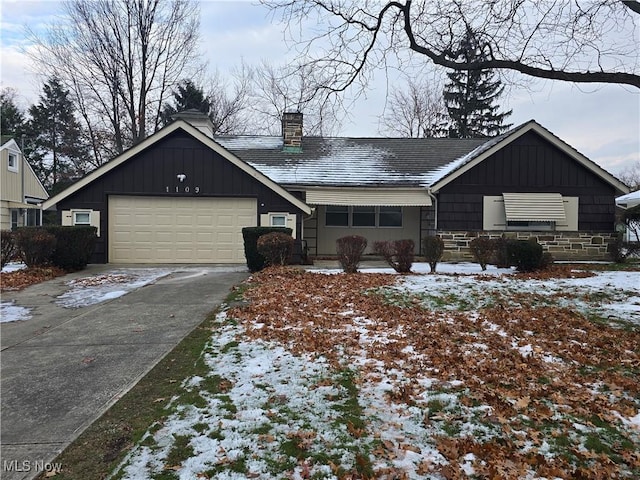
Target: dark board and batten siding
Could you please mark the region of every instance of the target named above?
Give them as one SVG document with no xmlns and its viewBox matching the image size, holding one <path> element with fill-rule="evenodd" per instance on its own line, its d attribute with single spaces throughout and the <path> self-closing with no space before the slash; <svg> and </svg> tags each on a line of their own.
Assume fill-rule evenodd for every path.
<svg viewBox="0 0 640 480">
<path fill-rule="evenodd" d="M 60 202 L 57 207 L 59 212 L 72 209 L 89 209 L 101 211 L 100 224 L 101 236 L 98 241 L 92 262 L 103 263 L 107 261 L 108 231 L 108 196 L 113 195 L 138 195 L 182 197 L 231 197 L 256 198 L 258 205 L 258 215 L 269 212 L 288 212 L 297 214 L 299 232 L 302 215 L 297 207 L 223 157 L 192 137 L 184 131 L 177 130 Z M 181 183 L 177 177 L 178 173 L 186 175 L 186 180 Z M 185 193 L 185 187 L 189 187 L 189 192 Z M 196 194 L 196 186 L 200 190 Z"/>
<path fill-rule="evenodd" d="M 463 231 L 480 231 L 483 227 L 483 196 L 498 196 L 505 192 L 550 193 L 560 193 L 564 196 L 579 197 L 578 229 L 582 231 L 610 232 L 614 230 L 613 220 L 615 212 L 615 188 L 594 173 L 534 132 L 528 132 L 440 189 L 438 200 L 438 230 Z"/>
</svg>

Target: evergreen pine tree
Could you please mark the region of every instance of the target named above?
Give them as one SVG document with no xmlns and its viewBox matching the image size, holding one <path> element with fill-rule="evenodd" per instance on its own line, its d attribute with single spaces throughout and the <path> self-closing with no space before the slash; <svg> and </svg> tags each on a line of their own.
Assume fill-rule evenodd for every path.
<svg viewBox="0 0 640 480">
<path fill-rule="evenodd" d="M 30 162 L 36 174 L 50 193 L 55 194 L 85 172 L 84 166 L 88 156 L 88 151 L 83 139 L 83 131 L 75 116 L 75 108 L 69 97 L 69 93 L 57 78 L 52 77 L 43 86 L 43 91 L 39 98 L 39 104 L 30 106 L 27 139 L 31 150 L 28 154 Z"/>
<path fill-rule="evenodd" d="M 443 96 L 450 119 L 449 132 L 449 137 L 460 138 L 477 138 L 497 136 L 512 126 L 503 122 L 513 111 L 499 112 L 500 106 L 495 103 L 505 88 L 492 70 L 461 70 L 447 73 L 449 80 L 444 86 Z M 466 62 L 476 61 L 485 56 L 482 45 L 473 31 L 468 29 L 457 50 L 453 54 L 454 59 Z"/>
<path fill-rule="evenodd" d="M 25 128 L 25 119 L 23 113 L 16 104 L 15 100 L 16 92 L 10 88 L 5 88 L 0 91 L 0 133 L 4 140 L 10 137 L 14 139 L 20 146 L 21 136 L 24 132 Z"/>
<path fill-rule="evenodd" d="M 211 103 L 202 89 L 198 87 L 189 79 L 177 86 L 177 90 L 173 91 L 173 105 L 165 102 L 161 117 L 162 115 L 163 124 L 166 125 L 172 122 L 172 114 L 186 110 L 194 109 L 210 116 L 211 110 Z"/>
</svg>

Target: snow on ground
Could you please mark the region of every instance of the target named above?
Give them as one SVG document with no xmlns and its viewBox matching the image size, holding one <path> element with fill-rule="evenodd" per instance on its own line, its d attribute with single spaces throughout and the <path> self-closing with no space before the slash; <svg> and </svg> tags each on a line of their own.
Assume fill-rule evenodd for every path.
<svg viewBox="0 0 640 480">
<path fill-rule="evenodd" d="M 221 312 L 217 319 L 218 324 L 204 353 L 210 371 L 205 378 L 197 376 L 185 379 L 183 384 L 186 391 L 197 394 L 200 401 L 173 399 L 166 408 L 174 412 L 161 424 L 149 431 L 113 474 L 132 480 L 154 478 L 167 469 L 175 471 L 176 478 L 187 479 L 198 477 L 224 479 L 259 478 L 338 478 L 337 471 L 351 471 L 361 455 L 374 459 L 373 468 L 379 478 L 435 479 L 442 477 L 434 471 L 448 463 L 435 446 L 434 438 L 455 435 L 447 429 L 458 428 L 458 435 L 479 439 L 490 439 L 503 434 L 505 420 L 493 413 L 491 406 L 461 404 L 459 394 L 464 382 L 454 379 L 445 383 L 429 377 L 429 368 L 409 379 L 401 368 L 394 368 L 370 356 L 371 348 L 385 349 L 400 337 L 408 337 L 403 331 L 384 332 L 376 320 L 360 316 L 346 303 L 339 315 L 341 325 L 360 341 L 361 350 L 341 372 L 331 369 L 322 355 L 294 355 L 279 343 L 249 339 L 245 329 Z M 469 318 L 477 318 L 474 305 L 482 302 L 489 290 L 503 302 L 516 292 L 529 297 L 540 296 L 541 302 L 562 292 L 576 292 L 568 306 L 578 309 L 601 308 L 605 314 L 619 319 L 640 323 L 640 272 L 599 272 L 589 278 L 536 280 L 500 275 L 514 271 L 493 269 L 483 272 L 475 264 L 438 264 L 438 275 L 417 274 L 399 277 L 394 289 L 401 295 L 416 295 L 425 302 L 447 297 L 450 304 L 438 304 L 442 309 L 467 310 Z M 554 371 L 567 367 L 567 361 L 541 351 L 535 344 L 518 341 L 498 325 L 482 320 L 476 327 L 489 339 L 492 334 L 506 339 L 523 358 L 539 357 Z M 352 400 L 346 376 L 350 372 L 362 376 L 356 387 L 357 402 L 367 426 L 361 430 L 345 419 L 344 407 Z M 389 395 L 403 395 L 403 386 L 418 385 L 417 403 L 389 401 Z M 186 460 L 168 464 L 172 451 L 179 441 L 193 451 Z M 466 453 L 458 466 L 470 477 L 474 475 L 474 453 Z M 427 360 L 409 345 L 401 350 L 412 363 L 419 364 Z M 468 344 L 469 351 L 483 361 L 488 345 L 479 342 Z M 620 417 L 623 423 L 637 429 L 640 424 L 640 413 Z M 544 440 L 536 449 L 545 458 L 554 455 Z M 531 399 L 514 397 L 511 401 L 519 408 L 525 408 Z M 413 272 L 428 273 L 428 264 L 415 264 Z M 262 329 L 266 326 L 257 318 L 248 328 Z M 365 272 L 393 273 L 392 269 L 366 269 Z M 522 478 L 542 478 L 529 471 Z M 337 270 L 312 270 L 321 273 L 336 274 Z M 523 452 L 532 447 L 523 441 Z M 534 334 L 525 330 L 523 338 L 529 335 L 533 339 Z"/>
<path fill-rule="evenodd" d="M 513 306 L 515 294 L 526 295 L 528 300 L 538 297 L 540 304 L 552 304 L 576 310 L 582 313 L 593 312 L 612 320 L 629 321 L 640 325 L 640 272 L 606 271 L 597 272 L 594 276 L 583 278 L 518 279 L 516 285 L 506 276 L 495 276 L 506 272 L 500 269 L 489 269 L 485 272 L 478 272 L 478 265 L 473 271 L 473 264 L 454 264 L 443 264 L 442 273 L 458 273 L 462 275 L 418 275 L 405 277 L 395 288 L 400 292 L 407 291 L 412 292 L 423 299 L 425 303 L 437 302 L 446 297 L 450 302 L 439 307 L 455 310 L 488 306 L 500 301 Z M 494 278 L 486 278 L 481 281 L 469 273 L 490 275 Z M 487 291 L 492 291 L 491 296 L 487 295 Z"/>
<path fill-rule="evenodd" d="M 86 307 L 117 298 L 137 289 L 153 283 L 159 279 L 172 273 L 176 269 L 154 268 L 125 268 L 116 269 L 105 274 L 95 275 L 72 280 L 66 283 L 71 288 L 56 298 L 56 304 L 65 308 L 73 308 Z"/>
<path fill-rule="evenodd" d="M 4 323 L 27 320 L 31 319 L 32 317 L 30 309 L 24 307 L 18 306 L 13 302 L 0 302 L 0 323 Z"/>
<path fill-rule="evenodd" d="M 117 268 L 102 274 L 89 275 L 69 281 L 65 284 L 70 288 L 66 292 L 56 298 L 54 303 L 64 308 L 74 308 L 87 307 L 120 297 L 135 290 L 155 282 L 162 278 L 172 274 L 183 273 L 180 279 L 218 272 L 226 272 L 247 271 L 245 266 L 216 266 L 211 267 L 129 268 Z M 11 322 L 31 319 L 30 309 L 18 306 L 8 302 L 1 302 L 0 307 L 0 318 L 2 322 Z M 14 268 L 4 271 L 13 271 L 24 268 L 24 264 L 7 264 Z"/>
<path fill-rule="evenodd" d="M 8 273 L 26 268 L 26 264 L 19 262 L 9 262 L 2 268 L 1 272 L 4 273 Z"/>
</svg>

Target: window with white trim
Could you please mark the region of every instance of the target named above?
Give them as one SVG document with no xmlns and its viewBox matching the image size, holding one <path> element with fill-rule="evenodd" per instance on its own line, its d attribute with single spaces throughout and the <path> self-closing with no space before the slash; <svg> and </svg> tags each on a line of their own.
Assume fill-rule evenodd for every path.
<svg viewBox="0 0 640 480">
<path fill-rule="evenodd" d="M 11 229 L 14 230 L 19 227 L 19 216 L 20 218 L 19 211 L 16 209 L 11 209 Z"/>
<path fill-rule="evenodd" d="M 73 225 L 91 225 L 91 212 L 87 211 L 77 211 L 73 212 Z"/>
<path fill-rule="evenodd" d="M 402 207 L 398 206 L 380 206 L 379 209 L 379 223 L 378 221 L 380 227 L 403 227 L 402 211 Z"/>
<path fill-rule="evenodd" d="M 519 194 L 520 199 L 516 194 L 505 194 L 498 196 L 483 196 L 483 230 L 548 231 L 578 231 L 579 197 L 566 197 L 559 194 L 543 194 L 529 193 L 527 194 Z M 513 200 L 508 196 L 516 196 L 515 201 L 508 205 L 504 199 Z"/>
<path fill-rule="evenodd" d="M 15 172 L 18 172 L 18 155 L 15 153 L 9 152 L 8 155 L 8 170 Z"/>
<path fill-rule="evenodd" d="M 352 209 L 352 223 L 351 223 L 353 227 L 376 227 L 376 206 L 353 206 Z"/>
<path fill-rule="evenodd" d="M 277 227 L 286 227 L 287 221 L 287 215 L 285 214 L 270 214 L 270 226 Z"/>
<path fill-rule="evenodd" d="M 326 226 L 349 227 L 349 207 L 345 206 L 338 206 L 330 205 L 326 207 L 325 222 Z"/>
<path fill-rule="evenodd" d="M 403 225 L 403 210 L 401 206 L 334 206 L 330 205 L 325 207 L 325 225 L 329 227 L 373 228 L 401 228 Z"/>
</svg>

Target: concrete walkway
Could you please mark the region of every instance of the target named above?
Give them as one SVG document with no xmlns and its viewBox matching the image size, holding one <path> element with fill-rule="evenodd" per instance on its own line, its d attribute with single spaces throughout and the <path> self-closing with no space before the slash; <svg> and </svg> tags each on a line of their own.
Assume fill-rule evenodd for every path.
<svg viewBox="0 0 640 480">
<path fill-rule="evenodd" d="M 88 269 L 30 287 L 21 292 L 2 293 L 2 302 L 14 300 L 17 305 L 30 308 L 33 316 L 30 320 L 0 324 L 0 355 L 1 434 L 0 443 L 0 478 L 4 480 L 29 479 L 51 468 L 50 462 L 85 429 L 134 385 L 162 358 L 170 351 L 226 297 L 231 287 L 249 276 L 241 266 L 237 268 L 206 266 L 162 266 L 174 270 L 170 275 L 119 298 L 96 305 L 74 309 L 63 308 L 55 304 L 55 298 L 69 289 L 66 283 L 75 278 L 107 273 L 115 268 L 108 265 L 91 265 Z"/>
</svg>

